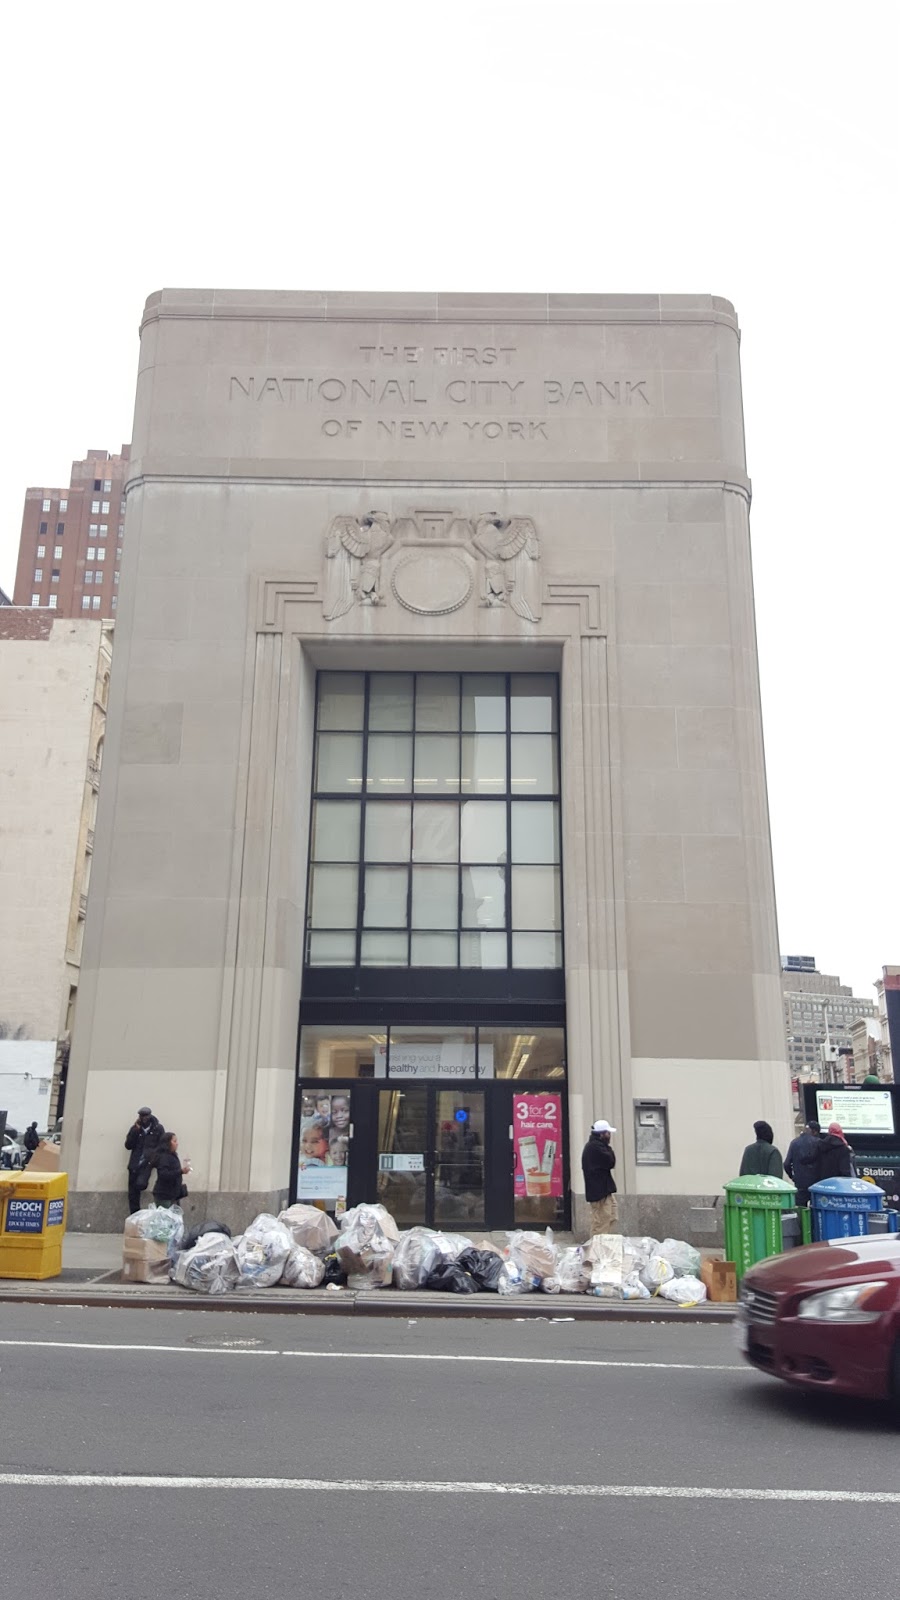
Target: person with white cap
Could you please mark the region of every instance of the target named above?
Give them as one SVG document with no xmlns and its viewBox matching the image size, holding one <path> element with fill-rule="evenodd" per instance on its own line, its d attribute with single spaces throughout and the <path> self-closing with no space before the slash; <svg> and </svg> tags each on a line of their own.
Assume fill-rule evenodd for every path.
<svg viewBox="0 0 900 1600">
<path fill-rule="evenodd" d="M 582 1153 L 582 1166 L 585 1182 L 585 1194 L 591 1210 L 591 1236 L 617 1231 L 618 1213 L 616 1194 L 617 1187 L 612 1174 L 616 1163 L 616 1157 L 611 1145 L 611 1136 L 618 1131 L 603 1118 L 593 1124 L 591 1133 Z"/>
</svg>

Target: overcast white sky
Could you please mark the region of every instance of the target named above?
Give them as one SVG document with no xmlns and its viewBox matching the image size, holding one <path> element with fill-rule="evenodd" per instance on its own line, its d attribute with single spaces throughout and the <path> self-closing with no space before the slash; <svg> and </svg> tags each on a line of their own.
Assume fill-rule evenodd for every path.
<svg viewBox="0 0 900 1600">
<path fill-rule="evenodd" d="M 12 589 L 24 487 L 67 482 L 70 461 L 91 445 L 114 449 L 130 437 L 139 316 L 146 294 L 165 285 L 265 288 L 714 292 L 734 300 L 740 315 L 762 686 L 782 951 L 811 954 L 865 995 L 883 963 L 899 963 L 896 710 L 900 567 L 895 474 L 897 430 L 897 6 L 866 0 L 846 5 L 732 0 L 438 0 L 244 5 L 164 0 L 152 7 L 20 6 L 7 30 L 0 105 L 6 158 L 4 445 L 0 492 L 0 586 Z"/>
</svg>

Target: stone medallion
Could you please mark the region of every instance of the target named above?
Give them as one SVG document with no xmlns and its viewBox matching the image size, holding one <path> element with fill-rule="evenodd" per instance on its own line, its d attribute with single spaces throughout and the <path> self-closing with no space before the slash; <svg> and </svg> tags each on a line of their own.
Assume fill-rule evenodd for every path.
<svg viewBox="0 0 900 1600">
<path fill-rule="evenodd" d="M 422 615 L 438 615 L 450 613 L 464 605 L 472 591 L 473 583 L 472 574 L 465 562 L 449 552 L 428 550 L 407 557 L 395 569 L 391 579 L 391 588 L 396 598 L 405 609 Z"/>
</svg>

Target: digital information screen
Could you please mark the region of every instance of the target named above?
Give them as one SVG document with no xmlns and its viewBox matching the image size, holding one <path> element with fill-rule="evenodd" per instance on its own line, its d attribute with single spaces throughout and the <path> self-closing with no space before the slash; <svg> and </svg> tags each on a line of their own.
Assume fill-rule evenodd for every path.
<svg viewBox="0 0 900 1600">
<path fill-rule="evenodd" d="M 856 1090 L 816 1089 L 817 1117 L 824 1132 L 830 1122 L 838 1122 L 846 1135 L 893 1136 L 895 1132 L 892 1098 L 889 1090 Z"/>
</svg>

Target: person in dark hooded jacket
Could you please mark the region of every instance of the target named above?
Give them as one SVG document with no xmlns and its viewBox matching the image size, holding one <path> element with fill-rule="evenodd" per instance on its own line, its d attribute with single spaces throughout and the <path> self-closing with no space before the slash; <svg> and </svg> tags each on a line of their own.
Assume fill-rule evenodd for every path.
<svg viewBox="0 0 900 1600">
<path fill-rule="evenodd" d="M 772 1127 L 765 1120 L 758 1120 L 753 1124 L 756 1135 L 756 1141 L 745 1148 L 740 1165 L 740 1176 L 753 1175 L 772 1176 L 778 1178 L 783 1177 L 783 1166 L 781 1154 L 774 1145 L 774 1135 Z"/>
<path fill-rule="evenodd" d="M 149 1107 L 143 1106 L 139 1111 L 135 1122 L 128 1130 L 124 1144 L 129 1153 L 128 1166 L 129 1215 L 141 1209 L 143 1191 L 148 1187 L 150 1167 L 160 1139 L 164 1131 L 162 1123 L 153 1114 Z"/>
<path fill-rule="evenodd" d="M 190 1170 L 189 1166 L 183 1167 L 177 1152 L 178 1144 L 177 1135 L 165 1131 L 153 1156 L 152 1167 L 156 1171 L 157 1177 L 153 1192 L 153 1198 L 158 1206 L 170 1206 L 178 1203 L 189 1193 L 182 1179 Z"/>
<path fill-rule="evenodd" d="M 797 1188 L 797 1204 L 808 1207 L 810 1201 L 809 1192 L 811 1186 L 821 1178 L 821 1157 L 822 1145 L 819 1121 L 810 1120 L 802 1133 L 791 1141 L 784 1160 L 784 1171 Z"/>
<path fill-rule="evenodd" d="M 820 1141 L 820 1171 L 819 1176 L 821 1180 L 838 1177 L 849 1178 L 854 1176 L 851 1150 L 844 1137 L 841 1125 L 833 1121 L 829 1126 L 827 1134 L 822 1135 Z"/>
</svg>

